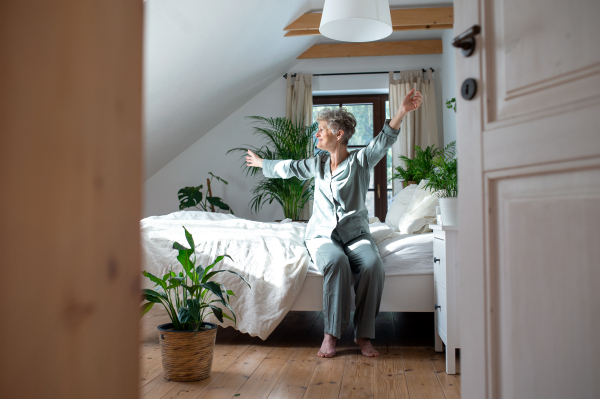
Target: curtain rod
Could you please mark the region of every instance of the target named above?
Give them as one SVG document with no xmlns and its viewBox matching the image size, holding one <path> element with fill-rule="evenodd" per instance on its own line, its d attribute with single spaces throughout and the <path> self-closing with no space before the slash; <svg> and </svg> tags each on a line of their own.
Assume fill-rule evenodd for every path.
<svg viewBox="0 0 600 399">
<path fill-rule="evenodd" d="M 360 75 L 381 74 L 388 74 L 389 72 L 390 71 L 386 71 L 382 72 L 363 72 L 341 73 L 331 73 L 317 74 L 313 74 L 313 76 L 330 76 L 351 75 Z M 287 79 L 288 73 L 287 73 L 283 75 L 283 78 Z M 295 73 L 290 76 L 292 77 L 296 77 L 297 73 Z M 435 72 L 436 71 L 432 68 L 428 68 L 433 72 Z M 392 71 L 395 73 L 401 73 L 401 71 Z M 422 71 L 425 73 L 427 70 L 423 68 Z"/>
</svg>

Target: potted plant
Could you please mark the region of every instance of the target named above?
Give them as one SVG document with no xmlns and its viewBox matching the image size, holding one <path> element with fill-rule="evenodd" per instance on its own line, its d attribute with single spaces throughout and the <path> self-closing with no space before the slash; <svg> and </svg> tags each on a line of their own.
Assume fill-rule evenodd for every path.
<svg viewBox="0 0 600 399">
<path fill-rule="evenodd" d="M 396 168 L 396 173 L 392 175 L 392 179 L 399 179 L 403 181 L 403 187 L 412 184 L 418 184 L 430 174 L 434 168 L 433 160 L 445 150 L 437 148 L 432 144 L 424 149 L 418 146 L 415 146 L 415 155 L 413 159 L 403 156 L 398 157 L 404 162 L 404 167 L 400 166 Z M 454 151 L 454 142 L 447 146 L 447 151 Z"/>
<path fill-rule="evenodd" d="M 244 157 L 249 148 L 260 157 L 264 159 L 277 160 L 294 160 L 307 159 L 313 157 L 315 153 L 314 136 L 317 130 L 318 122 L 306 127 L 302 121 L 295 123 L 288 118 L 268 118 L 257 116 L 249 116 L 255 122 L 254 133 L 268 140 L 268 144 L 261 147 L 249 146 L 241 148 L 235 148 L 227 152 L 242 152 Z M 295 177 L 287 179 L 269 178 L 262 178 L 252 192 L 255 196 L 251 200 L 250 205 L 254 212 L 258 213 L 264 204 L 275 201 L 282 206 L 285 218 L 289 218 L 293 220 L 298 220 L 302 210 L 313 197 L 313 179 L 303 181 Z M 247 175 L 255 176 L 262 169 L 255 167 L 249 167 L 244 163 Z"/>
<path fill-rule="evenodd" d="M 231 290 L 227 290 L 223 285 L 210 280 L 218 273 L 227 272 L 235 274 L 251 287 L 240 274 L 229 270 L 211 270 L 226 257 L 232 259 L 227 255 L 218 256 L 213 263 L 205 268 L 196 264 L 195 245 L 192 235 L 184 227 L 186 239 L 190 249 L 174 241 L 173 248 L 179 251 L 177 258 L 183 269 L 179 274 L 169 271 L 161 278 L 145 271 L 143 275 L 155 283 L 155 289 L 143 289 L 143 296 L 146 301 L 141 308 L 142 316 L 150 310 L 155 303 L 163 304 L 172 322 L 158 326 L 159 339 L 165 379 L 176 381 L 195 381 L 207 378 L 211 373 L 214 345 L 218 326 L 203 320 L 211 313 L 221 322 L 226 318 L 236 322 L 236 316 L 229 303 L 230 297 L 235 295 Z M 232 317 L 225 313 L 220 305 L 226 306 L 230 310 Z"/>
<path fill-rule="evenodd" d="M 233 210 L 226 204 L 223 201 L 220 197 L 213 197 L 211 187 L 212 180 L 215 178 L 228 186 L 228 182 L 209 171 L 210 179 L 207 178 L 207 192 L 203 195 L 202 191 L 203 185 L 198 186 L 184 187 L 178 191 L 178 198 L 180 202 L 179 209 L 182 210 L 188 208 L 194 207 L 202 211 L 210 211 L 215 212 L 215 206 L 223 210 L 229 211 L 233 214 Z"/>
<path fill-rule="evenodd" d="M 443 225 L 458 225 L 458 197 L 457 166 L 457 160 L 454 149 L 456 142 L 452 142 L 442 150 L 438 156 L 433 160 L 434 168 L 431 173 L 427 176 L 428 182 L 424 188 L 429 188 L 436 192 L 439 197 L 439 202 Z"/>
</svg>

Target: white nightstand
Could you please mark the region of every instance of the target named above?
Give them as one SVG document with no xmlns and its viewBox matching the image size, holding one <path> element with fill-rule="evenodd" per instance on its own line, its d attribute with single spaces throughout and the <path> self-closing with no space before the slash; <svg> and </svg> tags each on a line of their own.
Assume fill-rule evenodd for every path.
<svg viewBox="0 0 600 399">
<path fill-rule="evenodd" d="M 455 357 L 455 349 L 459 347 L 458 309 L 456 300 L 458 283 L 457 279 L 458 273 L 458 226 L 429 225 L 434 235 L 433 251 L 434 259 L 434 290 L 435 312 L 435 352 L 443 352 L 442 340 L 446 347 L 446 374 L 455 374 L 456 370 Z"/>
</svg>

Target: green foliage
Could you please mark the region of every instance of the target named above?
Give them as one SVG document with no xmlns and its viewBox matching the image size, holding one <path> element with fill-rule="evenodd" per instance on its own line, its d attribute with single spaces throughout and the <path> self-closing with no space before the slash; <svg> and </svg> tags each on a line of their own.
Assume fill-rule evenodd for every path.
<svg viewBox="0 0 600 399">
<path fill-rule="evenodd" d="M 434 145 L 426 147 L 423 151 L 419 146 L 415 146 L 415 157 L 411 159 L 405 156 L 398 157 L 404 162 L 404 167 L 400 166 L 396 168 L 396 173 L 392 175 L 392 179 L 399 179 L 407 182 L 410 181 L 415 181 L 418 185 L 422 179 L 426 179 L 429 174 L 434 170 L 434 159 L 445 151 L 452 152 L 454 151 L 454 142 L 447 146 L 444 150 L 437 148 Z"/>
<path fill-rule="evenodd" d="M 177 260 L 181 263 L 183 271 L 178 274 L 172 271 L 168 272 L 161 278 L 145 271 L 141 273 L 155 284 L 155 289 L 145 289 L 141 291 L 147 302 L 141 306 L 142 316 L 150 310 L 155 303 L 162 304 L 167 311 L 176 331 L 197 331 L 202 325 L 204 318 L 212 313 L 221 322 L 226 318 L 236 322 L 236 316 L 229 302 L 231 296 L 235 296 L 233 292 L 227 289 L 221 284 L 210 280 L 217 274 L 227 272 L 238 276 L 250 287 L 247 281 L 239 273 L 228 270 L 222 270 L 212 271 L 214 267 L 226 257 L 232 259 L 227 255 L 218 256 L 211 265 L 204 268 L 200 265 L 196 266 L 195 244 L 192 236 L 184 226 L 185 234 L 190 249 L 176 242 L 172 245 L 178 251 Z M 230 310 L 232 317 L 222 311 L 221 304 Z"/>
<path fill-rule="evenodd" d="M 257 154 L 260 158 L 270 160 L 297 160 L 306 159 L 314 156 L 315 147 L 314 138 L 318 124 L 314 123 L 309 126 L 304 126 L 303 120 L 295 123 L 289 119 L 280 117 L 274 118 L 269 118 L 257 116 L 246 117 L 254 121 L 254 134 L 258 135 L 267 140 L 268 144 L 261 147 L 248 146 L 248 147 L 231 149 L 227 152 L 241 152 L 244 160 L 248 149 Z M 253 191 L 254 196 L 250 203 L 251 209 L 258 214 L 263 205 L 275 201 L 283 207 L 285 217 L 298 221 L 300 213 L 306 204 L 313 196 L 313 179 L 303 181 L 295 177 L 289 179 L 271 178 L 262 178 Z M 246 170 L 246 175 L 255 176 L 262 168 L 254 167 L 248 167 L 245 162 L 243 166 Z"/>
<path fill-rule="evenodd" d="M 452 99 L 446 101 L 446 107 L 449 109 L 455 110 L 453 111 L 456 112 L 456 98 L 452 98 Z"/>
<path fill-rule="evenodd" d="M 180 202 L 179 209 L 182 210 L 186 208 L 196 207 L 197 209 L 209 212 L 211 209 L 210 204 L 223 210 L 229 210 L 233 214 L 234 214 L 233 210 L 228 205 L 224 203 L 220 197 L 209 197 L 206 193 L 203 197 L 202 189 L 203 185 L 198 186 L 184 187 L 178 191 L 178 198 Z M 211 175 L 210 184 L 214 178 L 228 186 L 228 182 L 210 172 L 208 173 Z M 208 191 L 208 186 L 206 190 Z"/>
<path fill-rule="evenodd" d="M 455 158 L 455 142 L 452 142 L 440 152 L 433 161 L 434 168 L 432 172 L 427 176 L 428 182 L 425 187 L 437 192 L 440 197 L 458 197 L 457 168 L 457 158 Z"/>
</svg>

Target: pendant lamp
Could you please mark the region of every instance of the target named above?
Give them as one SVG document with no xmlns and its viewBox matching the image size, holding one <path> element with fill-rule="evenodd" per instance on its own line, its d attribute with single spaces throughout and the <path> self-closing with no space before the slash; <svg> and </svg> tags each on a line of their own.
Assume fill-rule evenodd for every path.
<svg viewBox="0 0 600 399">
<path fill-rule="evenodd" d="M 324 6 L 319 31 L 324 36 L 336 40 L 348 42 L 367 42 L 382 39 L 390 35 L 393 31 L 388 0 L 326 0 Z"/>
</svg>

